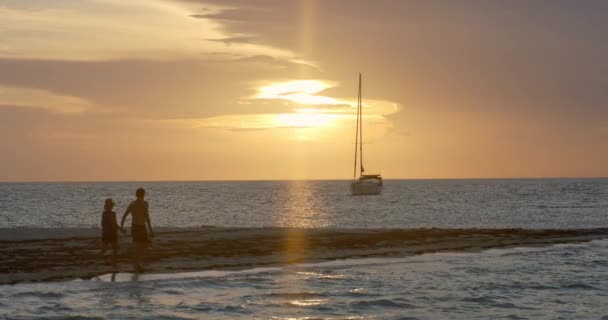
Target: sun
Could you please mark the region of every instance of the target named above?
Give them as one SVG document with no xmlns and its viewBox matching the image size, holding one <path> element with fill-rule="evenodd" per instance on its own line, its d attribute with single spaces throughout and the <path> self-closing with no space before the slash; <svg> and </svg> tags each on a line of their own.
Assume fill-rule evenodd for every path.
<svg viewBox="0 0 608 320">
<path fill-rule="evenodd" d="M 332 114 L 312 113 L 288 113 L 284 114 L 278 114 L 276 118 L 277 123 L 283 127 L 306 128 L 310 128 L 328 126 L 336 120 L 337 115 Z"/>
</svg>

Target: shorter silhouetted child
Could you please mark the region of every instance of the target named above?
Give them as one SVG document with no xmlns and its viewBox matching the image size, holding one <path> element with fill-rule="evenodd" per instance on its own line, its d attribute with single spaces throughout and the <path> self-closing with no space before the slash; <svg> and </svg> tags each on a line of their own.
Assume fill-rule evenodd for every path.
<svg viewBox="0 0 608 320">
<path fill-rule="evenodd" d="M 103 257 L 109 244 L 111 245 L 113 253 L 112 256 L 112 266 L 115 270 L 117 266 L 118 236 L 118 231 L 120 227 L 118 226 L 116 217 L 116 213 L 112 211 L 115 204 L 111 198 L 105 199 L 105 201 L 101 224 L 102 224 L 102 249 L 101 253 Z"/>
</svg>

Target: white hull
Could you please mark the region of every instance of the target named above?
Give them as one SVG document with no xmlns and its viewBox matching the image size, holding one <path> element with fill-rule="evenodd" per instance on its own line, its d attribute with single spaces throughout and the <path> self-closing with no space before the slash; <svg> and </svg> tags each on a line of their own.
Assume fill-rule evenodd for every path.
<svg viewBox="0 0 608 320">
<path fill-rule="evenodd" d="M 381 193 L 382 189 L 382 183 L 378 181 L 369 180 L 360 181 L 355 181 L 351 183 L 351 191 L 352 195 L 377 195 Z"/>
</svg>

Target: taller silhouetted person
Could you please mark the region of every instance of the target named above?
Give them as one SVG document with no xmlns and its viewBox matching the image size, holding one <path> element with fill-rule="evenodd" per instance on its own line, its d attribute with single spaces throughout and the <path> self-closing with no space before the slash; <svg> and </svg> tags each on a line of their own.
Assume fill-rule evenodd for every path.
<svg viewBox="0 0 608 320">
<path fill-rule="evenodd" d="M 141 261 L 146 248 L 150 243 L 146 226 L 147 224 L 149 231 L 149 236 L 153 238 L 154 234 L 151 225 L 148 202 L 144 200 L 145 195 L 145 191 L 142 187 L 136 190 L 136 195 L 137 199 L 131 202 L 123 215 L 121 223 L 121 229 L 123 228 L 125 220 L 130 213 L 132 216 L 132 224 L 131 233 L 133 241 L 135 245 L 135 253 L 133 259 L 133 261 L 136 272 L 143 272 L 143 269 L 141 265 Z"/>
</svg>

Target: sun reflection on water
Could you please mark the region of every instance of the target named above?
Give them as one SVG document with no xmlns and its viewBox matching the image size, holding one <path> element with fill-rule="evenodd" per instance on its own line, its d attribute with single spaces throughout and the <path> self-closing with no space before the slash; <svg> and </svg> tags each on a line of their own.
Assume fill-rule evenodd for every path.
<svg viewBox="0 0 608 320">
<path fill-rule="evenodd" d="M 324 304 L 328 301 L 324 299 L 304 299 L 302 300 L 293 300 L 289 302 L 291 305 L 300 306 L 315 306 Z"/>
</svg>

